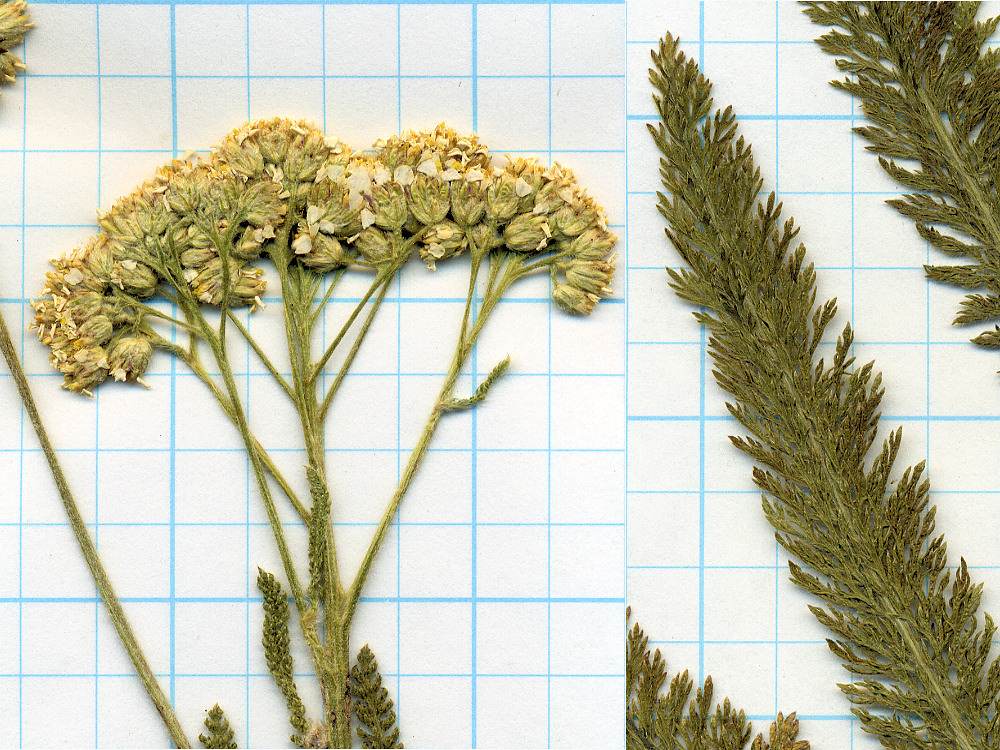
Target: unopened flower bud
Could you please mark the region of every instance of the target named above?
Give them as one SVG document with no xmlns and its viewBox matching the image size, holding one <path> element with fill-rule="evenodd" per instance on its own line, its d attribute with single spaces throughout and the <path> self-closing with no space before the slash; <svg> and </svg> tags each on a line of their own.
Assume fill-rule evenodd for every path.
<svg viewBox="0 0 1000 750">
<path fill-rule="evenodd" d="M 454 222 L 446 220 L 428 228 L 422 236 L 422 245 L 419 251 L 421 258 L 431 266 L 438 260 L 459 256 L 467 246 L 467 240 L 463 229 Z"/>
<path fill-rule="evenodd" d="M 549 215 L 550 226 L 554 234 L 562 238 L 575 237 L 589 229 L 597 226 L 598 218 L 596 211 L 591 207 L 582 205 L 576 206 L 567 203 Z"/>
<path fill-rule="evenodd" d="M 431 178 L 419 173 L 414 179 L 409 189 L 409 206 L 413 216 L 421 225 L 428 226 L 441 222 L 447 215 L 450 207 L 449 194 L 449 183 L 439 179 Z"/>
<path fill-rule="evenodd" d="M 243 260 L 252 260 L 259 257 L 262 247 L 262 242 L 258 241 L 255 236 L 260 230 L 253 226 L 248 226 L 244 231 L 242 237 L 233 245 L 232 254 L 236 257 Z"/>
<path fill-rule="evenodd" d="M 569 241 L 566 247 L 570 256 L 583 260 L 603 260 L 611 253 L 617 238 L 608 231 L 595 227 L 586 231 Z"/>
<path fill-rule="evenodd" d="M 108 368 L 112 376 L 118 381 L 136 381 L 144 374 L 152 357 L 153 349 L 148 339 L 144 337 L 132 336 L 123 336 L 112 345 L 107 357 Z"/>
<path fill-rule="evenodd" d="M 476 248 L 481 252 L 488 252 L 502 244 L 503 240 L 496 230 L 491 224 L 484 223 L 480 223 L 470 227 L 471 236 L 471 240 Z"/>
<path fill-rule="evenodd" d="M 259 136 L 257 142 L 262 158 L 266 164 L 278 165 L 284 160 L 288 146 L 286 134 L 277 130 L 272 129 L 270 132 L 262 132 Z"/>
<path fill-rule="evenodd" d="M 472 226 L 480 221 L 486 209 L 486 205 L 480 181 L 472 182 L 460 180 L 453 183 L 451 205 L 453 218 L 461 226 Z"/>
<path fill-rule="evenodd" d="M 608 261 L 590 261 L 576 260 L 570 264 L 565 273 L 567 283 L 586 293 L 601 296 L 609 296 L 612 292 L 608 286 L 613 274 L 613 264 Z"/>
<path fill-rule="evenodd" d="M 499 223 L 504 223 L 510 220 L 517 213 L 519 198 L 515 191 L 515 177 L 508 173 L 501 173 L 488 186 L 485 193 L 486 215 L 490 220 Z"/>
<path fill-rule="evenodd" d="M 229 263 L 229 282 L 230 292 L 227 303 L 232 307 L 253 305 L 265 291 L 266 283 L 261 277 L 262 273 L 260 269 L 245 266 L 237 260 L 230 258 Z M 220 305 L 223 298 L 224 277 L 223 279 L 221 258 L 216 257 L 203 266 L 199 272 L 191 279 L 190 284 L 198 301 L 214 305 Z"/>
<path fill-rule="evenodd" d="M 379 264 L 392 257 L 392 247 L 389 239 L 383 231 L 375 227 L 368 227 L 359 234 L 354 244 L 364 260 L 373 264 Z"/>
<path fill-rule="evenodd" d="M 91 247 L 86 256 L 85 263 L 92 274 L 103 283 L 110 283 L 112 280 L 112 276 L 114 265 L 114 260 L 113 253 L 110 246 L 107 242 L 98 242 Z"/>
<path fill-rule="evenodd" d="M 90 291 L 73 294 L 67 301 L 63 310 L 74 322 L 78 326 L 94 316 L 100 314 L 103 307 L 103 297 L 96 292 Z"/>
<path fill-rule="evenodd" d="M 595 304 L 600 299 L 595 295 L 589 294 L 576 287 L 569 284 L 557 284 L 553 286 L 552 298 L 562 309 L 575 314 L 588 314 L 592 311 Z"/>
<path fill-rule="evenodd" d="M 551 237 L 551 232 L 548 226 L 547 217 L 530 213 L 520 213 L 504 228 L 503 239 L 509 249 L 516 252 L 535 252 L 544 248 Z"/>
<path fill-rule="evenodd" d="M 78 350 L 64 359 L 59 358 L 59 363 L 56 367 L 67 377 L 62 387 L 78 392 L 89 393 L 89 389 L 103 382 L 107 376 L 109 368 L 105 350 L 99 346 L 92 346 Z"/>
<path fill-rule="evenodd" d="M 96 314 L 85 321 L 79 327 L 77 332 L 81 340 L 85 341 L 92 345 L 101 345 L 107 342 L 111 337 L 113 333 L 113 326 L 111 321 L 105 314 Z"/>
<path fill-rule="evenodd" d="M 158 275 L 147 266 L 132 260 L 127 259 L 116 262 L 113 274 L 113 282 L 119 284 L 121 288 L 139 298 L 151 297 L 155 292 L 159 283 Z"/>
<path fill-rule="evenodd" d="M 296 256 L 303 264 L 319 273 L 326 273 L 338 267 L 345 265 L 347 256 L 341 243 L 334 237 L 322 234 L 318 234 L 312 242 L 311 250 L 305 254 Z"/>
<path fill-rule="evenodd" d="M 405 224 L 408 216 L 407 198 L 404 189 L 396 183 L 387 183 L 372 189 L 374 223 L 380 227 L 392 231 L 399 229 Z"/>
<path fill-rule="evenodd" d="M 199 268 L 218 256 L 214 250 L 206 248 L 189 248 L 181 253 L 180 258 L 181 264 L 186 268 Z"/>
</svg>

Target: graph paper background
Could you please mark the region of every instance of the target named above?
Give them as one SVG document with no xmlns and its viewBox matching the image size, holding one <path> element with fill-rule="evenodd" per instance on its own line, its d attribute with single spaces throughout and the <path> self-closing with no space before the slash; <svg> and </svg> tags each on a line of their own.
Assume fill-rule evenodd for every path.
<svg viewBox="0 0 1000 750">
<path fill-rule="evenodd" d="M 798 711 L 813 748 L 871 748 L 833 684 L 846 676 L 828 653 L 764 521 L 744 461 L 725 440 L 734 429 L 708 371 L 703 333 L 666 287 L 662 265 L 674 262 L 654 207 L 655 155 L 644 129 L 652 114 L 646 77 L 649 48 L 670 29 L 716 83 L 716 102 L 735 105 L 769 187 L 778 189 L 820 271 L 820 287 L 856 325 L 860 360 L 876 358 L 887 379 L 886 425 L 905 424 L 904 462 L 929 457 L 941 527 L 987 589 L 986 608 L 997 612 L 994 502 L 999 490 L 989 457 L 998 451 L 995 361 L 947 325 L 958 295 L 925 284 L 919 267 L 931 254 L 883 202 L 894 190 L 851 132 L 855 104 L 825 84 L 837 71 L 810 41 L 817 33 L 794 4 L 609 3 L 67 4 L 33 3 L 34 29 L 22 51 L 30 72 L 0 98 L 0 303 L 12 328 L 29 322 L 26 301 L 40 288 L 47 258 L 80 243 L 94 230 L 94 216 L 172 156 L 205 148 L 245 119 L 281 115 L 309 118 L 358 148 L 399 130 L 448 124 L 477 132 L 493 150 L 568 164 L 605 206 L 621 242 L 617 294 L 586 320 L 570 319 L 550 307 L 545 279 L 523 283 L 490 323 L 472 364 L 479 377 L 509 351 L 513 368 L 483 407 L 444 423 L 381 555 L 359 611 L 354 646 L 371 642 L 400 713 L 407 746 L 469 747 L 621 746 L 622 609 L 626 599 L 673 669 L 707 675 L 761 726 L 778 711 Z M 192 737 L 211 703 L 224 704 L 242 747 L 283 746 L 285 712 L 260 656 L 255 566 L 280 569 L 237 436 L 193 377 L 166 357 L 154 359 L 149 391 L 110 386 L 89 401 L 61 392 L 41 346 L 27 333 L 20 342 L 32 384 L 84 512 L 152 663 Z M 101 610 L 7 374 L 0 384 L 0 581 L 0 746 L 162 746 L 167 740 Z M 356 566 L 445 370 L 464 295 L 461 263 L 431 275 L 415 264 L 395 288 L 347 383 L 328 442 L 340 555 Z M 302 459 L 295 427 L 249 353 L 234 351 L 255 429 L 281 466 L 296 475 Z M 280 346 L 280 312 L 274 304 L 248 321 L 266 345 Z M 346 312 L 346 303 L 331 308 L 329 325 Z"/>
</svg>

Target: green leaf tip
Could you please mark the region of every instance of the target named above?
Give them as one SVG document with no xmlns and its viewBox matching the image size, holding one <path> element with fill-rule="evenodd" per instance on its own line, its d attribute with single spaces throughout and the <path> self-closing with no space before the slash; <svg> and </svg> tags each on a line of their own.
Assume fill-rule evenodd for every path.
<svg viewBox="0 0 1000 750">
<path fill-rule="evenodd" d="M 399 742 L 399 730 L 396 725 L 396 715 L 393 709 L 393 701 L 389 698 L 387 689 L 382 686 L 382 680 L 375 657 L 367 644 L 359 651 L 357 663 L 351 670 L 351 694 L 354 710 L 359 722 L 357 731 L 364 748 L 403 748 L 403 744 Z"/>
<path fill-rule="evenodd" d="M 987 290 L 994 294 L 966 296 L 954 323 L 964 326 L 1000 321 L 1000 223 L 1000 196 L 996 190 L 1000 176 L 1000 51 L 985 47 L 1000 19 L 975 20 L 980 3 L 924 2 L 875 3 L 809 2 L 803 11 L 818 25 L 832 28 L 817 41 L 823 51 L 835 57 L 837 66 L 852 77 L 832 82 L 834 86 L 856 97 L 871 125 L 854 129 L 871 144 L 866 148 L 878 154 L 882 169 L 909 192 L 886 203 L 913 221 L 921 238 L 943 253 L 973 261 L 963 266 L 926 266 L 928 278 L 963 288 Z M 971 341 L 987 348 L 996 348 L 990 332 Z"/>
<path fill-rule="evenodd" d="M 647 636 L 636 623 L 626 636 L 626 750 L 678 750 L 682 748 L 722 750 L 744 750 L 750 741 L 752 728 L 743 711 L 735 711 L 727 698 L 712 711 L 713 685 L 711 677 L 706 677 L 704 684 L 696 690 L 694 698 L 687 703 L 694 685 L 687 671 L 673 677 L 666 692 L 661 689 L 666 681 L 666 664 L 658 650 L 650 653 Z M 760 733 L 753 741 L 750 750 L 809 750 L 809 743 L 797 740 L 798 722 L 794 713 L 787 717 L 779 714 L 771 726 L 769 743 Z M 626 608 L 626 627 L 631 615 L 631 608 Z"/>
<path fill-rule="evenodd" d="M 315 605 L 322 597 L 327 551 L 327 536 L 331 507 L 329 491 L 318 471 L 312 466 L 307 466 L 307 474 L 313 503 L 310 513 L 308 557 L 309 561 L 310 579 L 307 594 Z"/>
<path fill-rule="evenodd" d="M 507 371 L 512 360 L 507 356 L 497 364 L 483 381 L 476 389 L 473 396 L 459 399 L 451 398 L 441 403 L 440 408 L 444 411 L 457 411 L 469 408 L 484 400 L 493 384 Z"/>
<path fill-rule="evenodd" d="M 305 714 L 305 707 L 298 694 L 293 678 L 293 664 L 290 648 L 289 632 L 287 623 L 290 615 L 287 599 L 278 580 L 269 573 L 258 567 L 259 575 L 256 583 L 263 596 L 264 617 L 262 643 L 268 668 L 277 686 L 286 700 L 286 704 L 290 713 L 289 722 L 298 732 L 289 739 L 296 745 L 303 746 L 303 738 L 309 729 Z"/>
<path fill-rule="evenodd" d="M 792 580 L 823 603 L 810 609 L 833 634 L 828 645 L 852 675 L 852 682 L 841 685 L 864 729 L 893 748 L 979 750 L 1000 748 L 997 702 L 1000 691 L 1000 661 L 989 659 L 995 627 L 988 616 L 978 624 L 981 586 L 972 583 L 963 560 L 955 574 L 949 570 L 943 536 L 935 534 L 935 517 L 922 462 L 898 474 L 893 468 L 901 445 L 901 431 L 892 431 L 875 453 L 883 388 L 873 364 L 856 365 L 852 356 L 853 330 L 845 325 L 830 363 L 815 358 L 816 348 L 837 310 L 833 301 L 816 305 L 816 274 L 801 245 L 791 246 L 798 229 L 792 220 L 783 221 L 775 194 L 761 199 L 762 179 L 730 108 L 711 114 L 711 85 L 668 37 L 654 54 L 650 77 L 661 122 L 651 130 L 659 152 L 663 189 L 657 207 L 668 223 L 667 233 L 687 267 L 669 272 L 671 286 L 680 298 L 699 307 L 696 317 L 707 329 L 716 382 L 733 397 L 729 411 L 749 434 L 731 440 L 755 461 L 754 481 L 764 491 L 763 508 L 779 542 L 796 562 L 788 563 Z M 860 78 L 877 76 L 877 58 L 840 66 Z M 855 23 L 863 6 L 836 4 L 848 23 Z M 898 4 L 869 5 L 869 17 L 897 12 Z M 841 39 L 843 45 L 869 50 L 864 35 Z M 939 46 L 930 45 L 928 67 L 938 71 Z M 811 6 L 822 16 L 829 4 Z M 953 9 L 956 18 L 969 11 Z"/>
<path fill-rule="evenodd" d="M 208 736 L 199 733 L 199 739 L 203 746 L 211 750 L 218 749 L 228 749 L 237 748 L 233 732 L 228 721 L 225 717 L 222 709 L 217 702 L 209 711 L 204 723 L 209 732 Z"/>
</svg>

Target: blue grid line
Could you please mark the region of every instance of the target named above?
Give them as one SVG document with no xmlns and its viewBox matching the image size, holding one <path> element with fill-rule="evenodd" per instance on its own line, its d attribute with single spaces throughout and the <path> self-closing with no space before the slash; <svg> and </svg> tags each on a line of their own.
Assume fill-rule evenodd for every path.
<svg viewBox="0 0 1000 750">
<path fill-rule="evenodd" d="M 170 429 L 169 503 L 171 524 L 169 541 L 170 555 L 170 576 L 169 580 L 171 597 L 169 617 L 169 673 L 169 693 L 171 705 L 176 705 L 176 529 L 174 522 L 176 518 L 176 455 L 177 433 L 176 429 L 177 393 L 177 359 L 172 357 L 170 361 Z M 170 5 L 171 101 L 171 133 L 173 156 L 177 156 L 179 135 L 178 116 L 176 37 L 176 6 Z M 174 327 L 171 333 L 171 341 L 176 343 L 178 331 Z M 178 312 L 173 308 L 172 315 L 176 316 Z"/>
<path fill-rule="evenodd" d="M 496 522 L 480 521 L 477 525 L 484 527 L 515 528 L 525 528 L 542 527 L 549 525 L 556 528 L 613 528 L 625 525 L 619 522 L 553 522 L 549 524 L 538 522 Z M 266 529 L 271 527 L 268 521 L 239 521 L 225 522 L 211 521 L 199 522 L 195 521 L 187 522 L 177 521 L 172 524 L 179 528 L 192 527 L 196 528 L 213 527 L 242 527 L 247 526 Z M 110 522 L 106 521 L 87 525 L 95 527 L 157 528 L 171 526 L 171 521 L 159 522 L 124 521 Z M 469 522 L 444 522 L 400 521 L 396 524 L 401 527 L 469 527 Z M 332 524 L 336 527 L 375 527 L 379 523 L 375 521 L 338 521 Z M 68 522 L 23 522 L 22 526 L 29 528 L 69 527 Z M 0 523 L 0 528 L 18 526 L 13 522 Z M 302 522 L 289 521 L 286 525 L 304 527 Z"/>
<path fill-rule="evenodd" d="M 245 571 L 247 576 L 246 587 L 248 601 L 245 610 L 246 624 L 245 668 L 247 673 L 244 684 L 246 693 L 245 747 L 253 747 L 251 734 L 250 683 L 250 644 L 256 641 L 250 637 L 250 606 L 261 606 L 258 601 L 250 602 L 252 570 L 250 555 L 251 545 L 250 531 L 251 473 L 251 462 L 247 453 L 244 463 L 244 480 L 246 488 L 246 513 L 245 517 L 246 529 L 245 535 L 246 557 Z M 322 72 L 323 129 L 326 133 L 326 113 L 327 109 L 326 88 L 326 29 L 324 4 L 321 8 L 321 18 Z M 248 4 L 245 12 L 246 34 L 246 73 L 247 103 L 246 120 L 251 123 L 250 96 L 251 81 L 250 74 L 250 13 Z M 247 346 L 246 356 L 247 360 L 245 386 L 248 396 L 246 400 L 246 414 L 249 421 L 252 401 L 248 394 L 252 393 L 249 362 L 251 347 Z M 249 315 L 246 324 L 248 331 L 252 331 L 252 320 Z M 326 322 L 324 315 L 323 330 L 325 336 Z"/>
<path fill-rule="evenodd" d="M 397 300 L 396 308 L 397 349 L 396 353 L 397 371 L 396 391 L 397 401 L 397 432 L 396 437 L 397 449 L 401 449 L 401 366 L 401 305 Z M 396 21 L 397 29 L 397 134 L 403 133 L 402 118 L 402 83 L 401 6 L 397 5 Z M 397 529 L 396 540 L 396 596 L 401 597 L 401 582 L 402 536 Z M 401 605 L 397 600 L 396 607 L 396 664 L 401 664 Z M 401 693 L 401 680 L 397 674 L 396 681 L 396 692 L 399 715 L 403 715 L 403 697 Z M 401 279 L 397 276 L 395 285 L 397 292 L 397 299 L 401 299 Z M 401 467 L 397 459 L 397 483 L 399 479 Z M 399 520 L 398 515 L 394 522 Z"/>
<path fill-rule="evenodd" d="M 23 603 L 18 601 L 18 747 L 24 747 L 24 620 Z M 26 243 L 26 186 L 27 182 L 26 165 L 27 157 L 22 153 L 21 160 L 21 245 L 22 249 L 21 266 L 21 296 L 25 297 L 26 257 L 24 250 Z M 18 443 L 21 450 L 18 460 L 19 491 L 18 506 L 18 521 L 24 522 L 24 458 L 25 410 L 23 405 L 19 405 L 19 428 Z M 24 595 L 24 531 L 23 526 L 18 529 L 18 591 L 19 597 Z M 22 146 L 27 147 L 27 119 L 29 82 L 25 80 L 22 84 Z M 21 351 L 25 352 L 25 309 L 22 305 L 20 310 L 21 330 L 20 337 Z M 31 63 L 29 54 L 31 35 L 29 34 L 23 45 L 23 59 L 26 65 Z"/>
<path fill-rule="evenodd" d="M 254 74 L 250 75 L 234 74 L 182 74 L 175 76 L 168 74 L 107 74 L 102 78 L 111 79 L 157 79 L 170 80 L 176 78 L 182 80 L 194 79 L 223 80 L 318 80 L 322 81 L 343 79 L 358 80 L 385 79 L 389 80 L 430 79 L 449 79 L 472 80 L 477 77 L 484 79 L 518 80 L 529 79 L 547 80 L 549 75 L 515 74 L 483 74 L 479 75 L 449 74 L 319 74 Z M 554 74 L 550 77 L 557 79 L 625 79 L 624 74 Z M 89 79 L 97 76 L 85 74 L 33 74 L 29 72 L 24 76 L 45 79 Z M 466 4 L 476 4 L 481 0 L 466 0 Z M 119 151 L 128 153 L 132 149 Z M 135 152 L 146 152 L 143 148 Z"/>
<path fill-rule="evenodd" d="M 99 653 L 98 642 L 100 631 L 100 607 L 95 604 L 94 611 L 94 738 L 95 747 L 99 747 L 99 715 L 100 687 L 98 678 L 99 668 Z M 98 154 L 100 154 L 103 144 L 102 100 L 100 26 L 100 5 L 95 5 L 97 84 L 96 88 L 98 108 L 97 141 Z M 95 548 L 99 550 L 100 502 L 95 499 L 100 497 L 99 488 L 99 454 L 96 450 L 93 455 L 95 476 L 94 481 L 95 504 L 93 536 Z M 99 155 L 97 161 L 97 203 L 101 206 L 101 193 L 102 183 L 101 174 L 103 158 Z M 94 415 L 95 444 L 99 444 L 100 437 L 99 428 L 99 409 L 95 408 Z M 99 403 L 100 396 L 99 392 L 95 396 Z"/>
<path fill-rule="evenodd" d="M 477 456 L 478 418 L 478 410 L 473 409 L 471 413 L 470 446 L 470 537 L 471 541 L 470 588 L 472 599 L 470 606 L 470 663 L 471 667 L 470 684 L 470 747 L 477 748 L 477 673 L 478 557 Z M 472 77 L 472 132 L 478 132 L 478 7 L 474 0 L 471 7 L 471 28 L 472 36 L 471 55 Z M 478 372 L 478 344 L 471 351 L 471 368 L 473 372 Z M 473 311 L 473 322 L 477 316 L 477 307 Z"/>
<path fill-rule="evenodd" d="M 529 603 L 582 604 L 623 603 L 624 597 L 552 597 L 530 596 L 517 597 L 485 596 L 475 597 L 469 596 L 362 596 L 359 601 L 403 604 L 468 603 L 493 604 L 520 604 Z M 196 597 L 174 596 L 133 596 L 120 598 L 123 603 L 168 603 L 225 604 L 252 602 L 259 604 L 260 600 L 257 596 L 244 597 L 206 596 Z M 1 603 L 28 602 L 36 604 L 55 603 L 99 603 L 101 599 L 97 595 L 88 597 L 84 596 L 22 597 L 16 598 L 0 597 Z"/>
<path fill-rule="evenodd" d="M 546 656 L 546 692 L 547 708 L 546 745 L 551 746 L 552 729 L 551 724 L 552 688 L 552 604 L 551 600 L 552 588 L 552 549 L 551 524 L 547 532 L 547 574 L 546 581 L 548 601 L 547 605 Z M 547 454 L 546 520 L 550 523 L 552 519 L 552 469 L 551 412 L 552 395 L 551 380 L 552 358 L 552 328 L 551 305 L 547 309 L 547 319 L 548 331 L 547 364 L 549 371 L 547 382 L 546 400 L 548 425 L 547 434 L 549 452 Z M 553 108 L 552 103 L 553 82 L 552 75 L 552 7 L 550 3 L 547 10 L 547 36 L 548 98 L 547 141 L 549 161 L 551 162 Z"/>
<path fill-rule="evenodd" d="M 706 397 L 707 337 L 705 326 L 699 326 L 699 503 L 699 535 L 698 539 L 699 553 L 698 600 L 698 682 L 703 683 L 705 674 L 705 570 L 705 527 L 706 513 L 705 496 L 706 478 L 705 473 Z M 703 61 L 705 56 L 705 4 L 703 0 L 699 4 L 699 61 Z"/>
<path fill-rule="evenodd" d="M 780 25 L 778 17 L 778 7 L 776 3 L 774 11 L 775 15 L 775 94 L 774 98 L 775 118 L 775 141 L 776 145 L 775 168 L 775 175 L 778 175 L 779 127 L 779 121 L 780 71 L 779 57 L 780 53 Z M 779 589 L 782 576 L 779 574 L 781 551 L 777 541 L 774 541 L 774 587 L 775 603 L 779 598 Z M 779 650 L 778 646 L 779 622 L 779 608 L 775 605 L 774 618 L 774 674 L 779 675 Z M 777 715 L 779 702 L 778 687 L 778 680 L 774 679 L 773 712 Z M 777 176 L 774 190 L 777 191 Z"/>
<path fill-rule="evenodd" d="M 629 219 L 629 202 L 627 192 L 629 181 L 629 128 L 625 127 L 623 131 L 624 147 L 626 155 L 624 166 L 623 198 L 625 247 L 622 262 L 626 269 L 630 268 L 629 253 L 630 224 Z M 624 371 L 626 375 L 623 386 L 623 415 L 625 423 L 623 427 L 625 457 L 628 457 L 629 443 L 628 416 L 630 412 L 629 387 L 629 349 L 627 334 L 622 337 Z M 623 533 L 624 539 L 622 561 L 622 590 L 628 593 L 629 530 L 628 526 L 629 508 L 628 481 L 627 467 L 623 483 L 624 495 Z M 622 701 L 622 710 L 627 720 L 622 728 L 622 746 L 627 746 L 627 730 L 631 695 L 624 695 Z M 629 275 L 626 271 L 624 278 L 625 320 L 628 321 L 630 311 L 628 281 Z M 629 99 L 629 82 L 627 76 L 624 83 L 624 100 L 627 119 L 627 103 Z M 626 54 L 629 36 L 628 17 L 626 12 L 624 35 Z M 627 640 L 627 633 L 623 633 L 621 652 L 625 652 Z M 626 632 L 629 625 L 626 620 Z"/>
<path fill-rule="evenodd" d="M 473 2 L 483 5 L 579 5 L 581 0 L 339 0 L 335 3 L 324 0 L 268 0 L 264 3 L 248 3 L 244 0 L 104 0 L 103 5 L 167 5 L 174 6 L 197 5 L 253 5 L 259 4 L 300 6 L 305 5 L 320 5 L 325 4 L 330 6 L 373 5 L 403 6 L 408 5 L 468 5 Z M 34 4 L 43 5 L 60 5 L 93 4 L 95 0 L 34 0 Z M 587 0 L 587 5 L 625 5 L 627 0 Z"/>
</svg>

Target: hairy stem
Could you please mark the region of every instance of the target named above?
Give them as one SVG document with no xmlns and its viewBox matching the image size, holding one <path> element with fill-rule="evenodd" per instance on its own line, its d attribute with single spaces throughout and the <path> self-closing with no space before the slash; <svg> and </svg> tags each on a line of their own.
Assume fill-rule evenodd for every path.
<svg viewBox="0 0 1000 750">
<path fill-rule="evenodd" d="M 155 706 L 175 745 L 179 748 L 191 747 L 168 699 L 159 684 L 130 626 L 125 613 L 102 564 L 93 541 L 80 513 L 45 429 L 5 321 L 0 313 L 0 346 L 22 401 L 39 441 L 61 498 L 72 529 L 117 633 L 147 693 Z"/>
<path fill-rule="evenodd" d="M 376 556 L 403 499 L 424 457 L 444 411 L 444 404 L 451 399 L 455 384 L 463 366 L 486 322 L 508 286 L 521 275 L 520 263 L 511 256 L 506 259 L 506 267 L 493 293 L 484 298 L 478 314 L 470 327 L 468 323 L 475 296 L 476 282 L 480 264 L 491 256 L 474 252 L 472 276 L 463 317 L 462 332 L 467 331 L 459 340 L 443 384 L 423 430 L 412 452 L 396 489 L 382 516 L 357 573 L 348 591 L 346 605 L 346 616 L 348 624 L 352 620 L 360 595 Z M 501 261 L 492 260 L 490 270 L 490 278 L 496 280 Z"/>
</svg>

